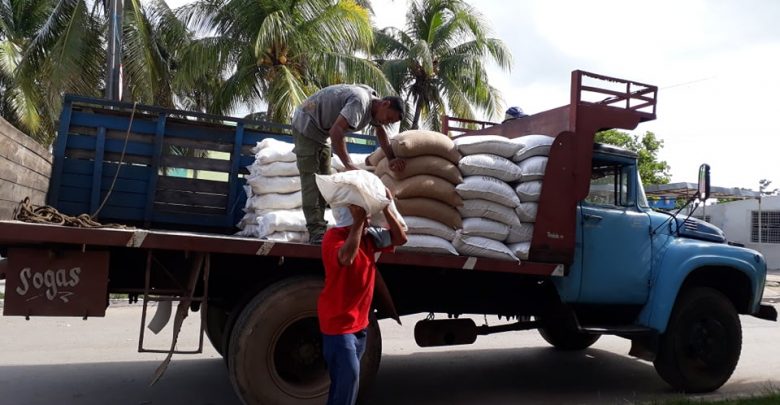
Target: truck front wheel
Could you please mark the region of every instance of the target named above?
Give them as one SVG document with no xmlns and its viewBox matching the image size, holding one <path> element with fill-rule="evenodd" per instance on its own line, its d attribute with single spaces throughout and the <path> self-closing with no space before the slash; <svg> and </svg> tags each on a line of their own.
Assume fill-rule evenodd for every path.
<svg viewBox="0 0 780 405">
<path fill-rule="evenodd" d="M 330 383 L 326 366 L 322 353 L 322 341 L 317 318 L 317 299 L 323 287 L 322 279 L 311 277 L 295 277 L 282 280 L 264 289 L 243 309 L 233 328 L 228 349 L 228 369 L 234 388 L 245 404 L 321 404 L 325 402 Z M 381 338 L 377 321 L 373 318 L 368 331 L 366 352 L 361 363 L 361 391 L 370 383 L 378 369 L 381 352 Z"/>
<path fill-rule="evenodd" d="M 741 352 L 741 324 L 737 313 L 732 303 L 720 292 L 711 288 L 697 287 L 684 292 L 675 305 L 666 331 L 661 337 L 658 351 L 654 364 L 656 370 L 663 379 L 677 390 L 692 393 L 710 392 L 716 390 L 728 380 L 735 369 Z"/>
</svg>

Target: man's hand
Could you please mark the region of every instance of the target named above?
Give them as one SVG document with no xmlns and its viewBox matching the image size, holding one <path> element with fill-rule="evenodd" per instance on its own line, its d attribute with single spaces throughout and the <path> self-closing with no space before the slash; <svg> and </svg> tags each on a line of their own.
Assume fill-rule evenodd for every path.
<svg viewBox="0 0 780 405">
<path fill-rule="evenodd" d="M 406 166 L 406 163 L 404 159 L 400 158 L 395 158 L 389 161 L 389 168 L 393 171 L 400 172 L 404 170 Z"/>
<path fill-rule="evenodd" d="M 344 162 L 345 171 L 360 170 L 354 163 L 350 162 L 346 162 L 345 164 Z"/>
</svg>

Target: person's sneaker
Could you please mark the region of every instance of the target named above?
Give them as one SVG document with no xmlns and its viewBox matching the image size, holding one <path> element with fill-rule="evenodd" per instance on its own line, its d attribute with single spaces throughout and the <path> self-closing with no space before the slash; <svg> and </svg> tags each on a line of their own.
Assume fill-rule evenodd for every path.
<svg viewBox="0 0 780 405">
<path fill-rule="evenodd" d="M 315 234 L 309 237 L 309 244 L 321 245 L 322 244 L 323 236 L 325 235 L 321 234 Z"/>
</svg>

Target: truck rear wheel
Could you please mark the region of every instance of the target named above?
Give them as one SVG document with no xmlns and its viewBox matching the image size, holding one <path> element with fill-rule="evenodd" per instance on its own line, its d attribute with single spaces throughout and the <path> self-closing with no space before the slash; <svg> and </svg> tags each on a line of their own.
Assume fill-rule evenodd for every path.
<svg viewBox="0 0 780 405">
<path fill-rule="evenodd" d="M 237 393 L 245 404 L 321 404 L 325 402 L 330 382 L 322 352 L 322 341 L 317 318 L 317 299 L 323 287 L 322 279 L 311 277 L 296 277 L 282 280 L 264 289 L 243 309 L 232 330 L 229 348 L 228 365 L 231 381 Z M 366 350 L 361 363 L 361 392 L 369 385 L 378 369 L 381 352 L 381 337 L 376 319 L 372 319 L 368 333 Z"/>
<path fill-rule="evenodd" d="M 566 317 L 564 318 L 546 321 L 541 318 L 542 324 L 538 329 L 542 338 L 558 350 L 569 351 L 574 351 L 583 350 L 591 346 L 600 338 L 600 334 L 592 334 L 579 331 L 573 317 Z"/>
<path fill-rule="evenodd" d="M 735 369 L 740 356 L 742 339 L 740 319 L 731 301 L 720 292 L 711 288 L 698 287 L 685 292 L 675 305 L 665 333 L 661 336 L 658 353 L 654 362 L 655 369 L 662 378 L 677 390 L 692 393 L 712 392 L 723 385 L 730 377 Z"/>
</svg>

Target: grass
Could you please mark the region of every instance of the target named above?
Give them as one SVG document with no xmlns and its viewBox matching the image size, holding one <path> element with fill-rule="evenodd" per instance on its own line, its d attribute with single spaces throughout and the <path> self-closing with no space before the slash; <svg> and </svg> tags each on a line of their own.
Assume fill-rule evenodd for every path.
<svg viewBox="0 0 780 405">
<path fill-rule="evenodd" d="M 739 405 L 773 405 L 780 404 L 780 394 L 777 390 L 771 389 L 765 393 L 744 398 L 724 399 L 712 401 L 701 399 L 679 399 L 661 402 L 656 402 L 655 405 Z"/>
</svg>

